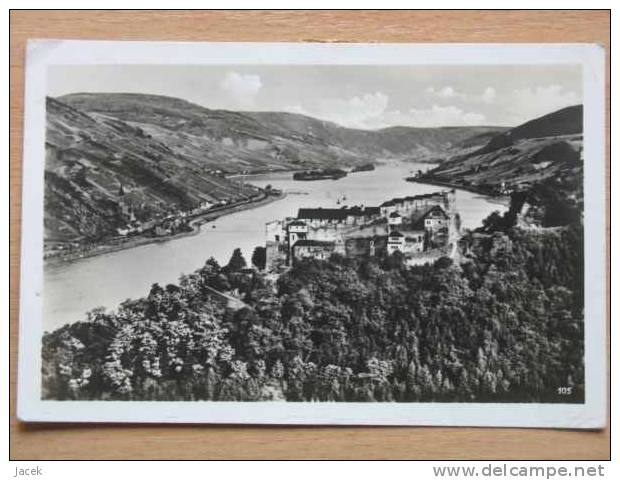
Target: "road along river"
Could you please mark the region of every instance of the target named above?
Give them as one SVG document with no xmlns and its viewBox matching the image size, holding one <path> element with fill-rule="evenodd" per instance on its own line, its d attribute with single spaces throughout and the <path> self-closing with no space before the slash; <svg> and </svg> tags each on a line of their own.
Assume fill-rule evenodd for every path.
<svg viewBox="0 0 620 480">
<path fill-rule="evenodd" d="M 245 177 L 244 181 L 263 187 L 269 184 L 288 193 L 284 199 L 251 209 L 224 216 L 213 222 L 204 224 L 198 234 L 82 259 L 71 263 L 45 266 L 44 275 L 44 296 L 43 329 L 49 331 L 65 324 L 85 319 L 85 312 L 101 305 L 110 311 L 127 298 L 137 298 L 147 294 L 152 283 L 167 284 L 176 282 L 181 274 L 193 272 L 211 256 L 222 264 L 227 263 L 234 248 L 240 247 L 249 263 L 254 246 L 265 245 L 265 223 L 289 216 L 295 216 L 299 207 L 329 207 L 361 205 L 374 206 L 392 198 L 439 191 L 440 187 L 407 182 L 403 179 L 419 169 L 426 170 L 430 165 L 392 162 L 377 167 L 374 171 L 353 173 L 339 180 L 293 181 L 291 172 Z M 495 210 L 504 211 L 507 206 L 497 199 L 457 189 L 456 204 L 464 228 L 474 228 L 481 225 L 482 220 Z"/>
</svg>

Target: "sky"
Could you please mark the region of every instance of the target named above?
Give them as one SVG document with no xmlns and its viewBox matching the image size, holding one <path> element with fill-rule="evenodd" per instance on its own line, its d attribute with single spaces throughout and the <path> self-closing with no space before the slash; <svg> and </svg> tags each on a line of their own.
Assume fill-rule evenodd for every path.
<svg viewBox="0 0 620 480">
<path fill-rule="evenodd" d="M 397 125 L 423 127 L 487 125 L 514 126 L 564 107 L 582 102 L 581 68 L 577 65 L 445 66 L 303 66 L 228 65 L 224 66 L 179 65 L 115 65 L 81 66 L 51 66 L 47 73 L 47 93 L 54 97 L 76 92 L 126 92 L 165 95 L 184 99 L 208 108 L 241 111 L 283 111 L 303 114 L 353 128 L 374 129 Z"/>
</svg>

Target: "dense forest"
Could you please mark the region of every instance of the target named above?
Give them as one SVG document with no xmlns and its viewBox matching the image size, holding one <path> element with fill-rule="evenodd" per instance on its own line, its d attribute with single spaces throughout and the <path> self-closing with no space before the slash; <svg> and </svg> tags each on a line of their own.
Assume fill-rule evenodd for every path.
<svg viewBox="0 0 620 480">
<path fill-rule="evenodd" d="M 238 250 L 224 267 L 211 258 L 195 273 L 181 277 L 177 285 L 153 285 L 147 297 L 124 302 L 114 314 L 94 309 L 83 322 L 62 327 L 43 336 L 43 395 L 45 399 L 302 401 L 395 402 L 584 402 L 583 335 L 583 239 L 581 219 L 570 215 L 552 228 L 521 229 L 514 226 L 514 208 L 504 216 L 493 215 L 478 232 L 466 232 L 460 242 L 458 263 L 444 257 L 430 266 L 406 267 L 398 253 L 386 258 L 349 259 L 334 255 L 329 261 L 303 260 L 276 279 L 248 267 Z M 212 290 L 235 293 L 247 307 L 235 310 L 226 307 Z M 260 266 L 265 254 L 258 248 L 252 260 Z M 572 387 L 570 396 L 559 396 L 559 387 Z"/>
</svg>

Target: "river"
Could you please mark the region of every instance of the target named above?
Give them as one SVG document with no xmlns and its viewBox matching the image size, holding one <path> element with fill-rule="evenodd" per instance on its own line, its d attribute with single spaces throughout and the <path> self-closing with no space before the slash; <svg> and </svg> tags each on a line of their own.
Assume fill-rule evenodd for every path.
<svg viewBox="0 0 620 480">
<path fill-rule="evenodd" d="M 407 182 L 403 179 L 419 169 L 427 170 L 430 164 L 389 162 L 377 167 L 374 171 L 353 173 L 341 180 L 293 181 L 291 173 L 279 173 L 246 177 L 244 181 L 263 187 L 269 184 L 288 193 L 286 198 L 255 208 L 224 216 L 211 223 L 204 224 L 197 235 L 189 236 L 83 259 L 62 265 L 49 265 L 44 268 L 44 293 L 43 326 L 47 332 L 63 325 L 84 319 L 87 311 L 99 306 L 111 310 L 127 298 L 137 298 L 147 294 L 152 283 L 157 282 L 163 285 L 176 282 L 180 275 L 197 270 L 211 255 L 222 264 L 226 264 L 234 248 L 240 247 L 249 263 L 254 246 L 264 245 L 265 223 L 288 216 L 295 216 L 299 207 L 329 207 L 361 205 L 374 206 L 392 198 L 427 193 L 442 189 L 435 186 Z M 457 189 L 456 200 L 464 228 L 474 228 L 481 225 L 481 221 L 494 210 L 505 211 L 506 205 L 496 199 Z M 339 206 L 336 201 L 344 196 L 347 200 Z"/>
</svg>

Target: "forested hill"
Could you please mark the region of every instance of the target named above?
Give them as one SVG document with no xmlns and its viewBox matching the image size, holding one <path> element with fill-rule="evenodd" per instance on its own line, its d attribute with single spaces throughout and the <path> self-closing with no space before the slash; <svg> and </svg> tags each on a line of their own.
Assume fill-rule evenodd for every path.
<svg viewBox="0 0 620 480">
<path fill-rule="evenodd" d="M 460 154 L 455 155 L 428 173 L 424 178 L 454 185 L 478 189 L 490 193 L 498 193 L 501 185 L 505 184 L 512 189 L 528 188 L 534 184 L 551 180 L 555 181 L 557 186 L 580 198 L 583 175 L 583 165 L 581 155 L 583 144 L 583 109 L 582 104 L 562 109 L 532 120 L 494 136 L 481 148 L 471 148 Z"/>
</svg>

